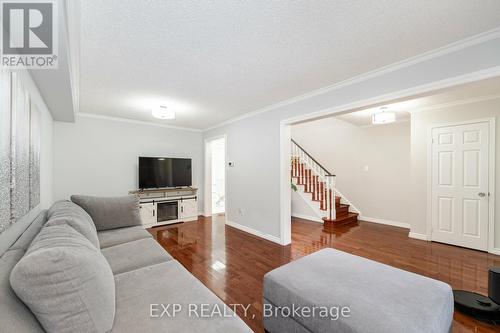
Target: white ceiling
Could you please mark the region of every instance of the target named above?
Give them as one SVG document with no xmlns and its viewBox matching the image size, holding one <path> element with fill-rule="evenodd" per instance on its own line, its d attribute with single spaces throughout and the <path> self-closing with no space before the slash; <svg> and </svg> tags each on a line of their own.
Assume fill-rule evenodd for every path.
<svg viewBox="0 0 500 333">
<path fill-rule="evenodd" d="M 473 1 L 469 0 L 349 0 L 281 1 L 258 0 L 248 1 L 225 0 L 211 1 L 190 1 L 84 0 L 82 6 L 81 112 L 162 123 L 185 127 L 206 128 L 231 118 L 413 56 L 497 27 L 500 23 L 500 0 Z M 151 115 L 151 107 L 164 104 L 178 112 L 175 121 L 155 120 Z"/>
<path fill-rule="evenodd" d="M 452 88 L 432 95 L 421 97 L 384 105 L 387 109 L 387 112 L 392 112 L 396 113 L 396 121 L 398 122 L 410 120 L 410 112 L 417 112 L 423 110 L 435 109 L 438 110 L 443 106 L 450 105 L 450 103 L 461 103 L 477 99 L 495 97 L 500 98 L 500 77 L 491 79 L 479 81 Z M 356 126 L 372 126 L 371 118 L 373 114 L 381 112 L 381 106 L 370 108 L 345 114 L 335 117 Z"/>
</svg>

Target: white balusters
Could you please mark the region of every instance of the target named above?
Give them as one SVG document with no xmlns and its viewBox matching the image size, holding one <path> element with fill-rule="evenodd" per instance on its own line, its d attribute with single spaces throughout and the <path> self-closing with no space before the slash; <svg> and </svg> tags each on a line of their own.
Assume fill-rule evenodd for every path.
<svg viewBox="0 0 500 333">
<path fill-rule="evenodd" d="M 336 218 L 335 191 L 335 177 L 317 162 L 297 144 L 292 139 L 291 146 L 292 164 L 293 162 L 295 171 L 294 177 L 298 179 L 298 185 L 304 185 L 304 190 L 312 193 L 312 199 L 318 200 L 320 203 L 321 210 L 326 212 L 324 217 L 329 220 L 333 220 Z"/>
</svg>

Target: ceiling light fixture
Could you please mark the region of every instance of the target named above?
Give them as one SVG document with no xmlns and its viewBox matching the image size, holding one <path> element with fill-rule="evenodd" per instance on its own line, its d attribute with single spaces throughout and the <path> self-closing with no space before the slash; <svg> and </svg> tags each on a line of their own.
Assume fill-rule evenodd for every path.
<svg viewBox="0 0 500 333">
<path fill-rule="evenodd" d="M 372 124 L 376 125 L 392 123 L 396 121 L 396 114 L 393 112 L 387 112 L 387 107 L 382 107 L 380 108 L 381 112 L 372 115 Z"/>
<path fill-rule="evenodd" d="M 162 105 L 159 106 L 154 108 L 153 107 L 152 114 L 154 118 L 165 120 L 170 120 L 175 119 L 176 116 L 175 111 L 171 110 L 168 110 L 166 106 Z"/>
</svg>

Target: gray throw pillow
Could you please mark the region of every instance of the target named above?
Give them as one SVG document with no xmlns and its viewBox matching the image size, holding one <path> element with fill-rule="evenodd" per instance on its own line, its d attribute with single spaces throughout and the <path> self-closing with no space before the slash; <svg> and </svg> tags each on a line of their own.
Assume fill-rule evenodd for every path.
<svg viewBox="0 0 500 333">
<path fill-rule="evenodd" d="M 10 282 L 12 288 L 20 299 L 27 305 L 47 332 L 108 332 L 112 329 L 115 312 L 115 287 L 113 274 L 108 263 L 101 253 L 82 235 L 68 225 L 44 227 L 34 240 L 26 253 L 11 271 Z"/>
<path fill-rule="evenodd" d="M 137 226 L 142 224 L 140 216 L 139 203 L 139 198 L 134 195 L 119 197 L 97 197 L 78 195 L 70 196 L 72 201 L 83 208 L 91 217 L 98 231 L 107 230 L 125 227 Z"/>
<path fill-rule="evenodd" d="M 92 219 L 84 209 L 72 202 L 66 200 L 64 201 L 59 201 L 53 204 L 47 213 L 48 220 L 45 225 L 47 226 L 64 225 L 69 225 L 84 236 L 99 250 L 100 246 L 97 235 L 97 230 Z"/>
</svg>

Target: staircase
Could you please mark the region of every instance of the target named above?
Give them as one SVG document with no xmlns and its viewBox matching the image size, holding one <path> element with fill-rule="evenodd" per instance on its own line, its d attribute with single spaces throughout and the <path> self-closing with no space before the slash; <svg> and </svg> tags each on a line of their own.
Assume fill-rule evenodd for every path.
<svg viewBox="0 0 500 333">
<path fill-rule="evenodd" d="M 331 173 L 320 164 L 298 144 L 292 139 L 291 146 L 291 181 L 297 188 L 297 192 L 309 205 L 318 217 L 322 219 L 325 227 L 332 227 L 357 222 L 359 213 L 351 211 L 351 206 L 348 201 L 341 197 L 335 187 L 336 176 Z"/>
</svg>

